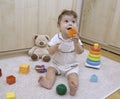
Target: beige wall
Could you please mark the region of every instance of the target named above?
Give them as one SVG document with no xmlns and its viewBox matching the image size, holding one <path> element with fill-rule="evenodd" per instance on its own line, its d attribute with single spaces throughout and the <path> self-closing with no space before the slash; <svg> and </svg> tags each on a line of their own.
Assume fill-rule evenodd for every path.
<svg viewBox="0 0 120 99">
<path fill-rule="evenodd" d="M 58 16 L 61 12 L 62 11 L 64 10 L 62 9 L 72 9 L 76 11 L 78 14 L 80 18 L 80 12 L 79 12 L 81 8 L 81 4 L 82 0 L 52 0 L 52 3 L 51 0 L 47 0 L 47 3 L 46 0 L 40 0 L 38 4 L 39 4 L 39 11 L 38 9 L 39 13 L 39 27 L 38 29 L 40 30 L 38 30 L 40 34 L 44 34 L 44 33 L 49 35 L 51 37 L 58 31 L 57 26 L 57 20 Z"/>
<path fill-rule="evenodd" d="M 97 42 L 105 46 L 106 46 L 107 49 L 112 51 L 120 54 L 120 27 L 119 29 L 120 23 L 120 0 L 84 0 L 83 3 L 82 16 L 80 30 L 81 37 L 87 40 L 90 40 L 94 42 Z M 113 50 L 114 49 L 116 50 Z"/>
<path fill-rule="evenodd" d="M 27 48 L 31 46 L 32 46 L 32 38 L 35 33 L 37 33 L 37 28 L 38 23 L 37 19 L 38 11 L 37 0 L 0 0 L 0 51 L 5 51 L 21 49 Z"/>
<path fill-rule="evenodd" d="M 29 48 L 33 46 L 33 38 L 35 34 L 47 34 L 51 37 L 55 33 L 57 32 L 57 28 L 56 25 L 58 14 L 64 9 L 72 9 L 76 11 L 77 7 L 76 5 L 82 1 L 80 0 L 0 0 L 0 52 L 16 50 L 19 50 Z"/>
</svg>

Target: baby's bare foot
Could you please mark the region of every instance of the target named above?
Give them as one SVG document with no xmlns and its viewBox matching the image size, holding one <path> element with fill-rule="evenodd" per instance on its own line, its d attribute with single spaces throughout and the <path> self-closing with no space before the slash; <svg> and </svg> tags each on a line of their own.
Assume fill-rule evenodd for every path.
<svg viewBox="0 0 120 99">
<path fill-rule="evenodd" d="M 70 90 L 70 95 L 74 96 L 76 94 L 77 88 L 77 84 L 74 84 L 76 83 L 72 81 L 71 83 Z"/>
<path fill-rule="evenodd" d="M 38 81 L 39 84 L 43 87 L 49 89 L 51 88 L 49 81 L 44 77 L 42 76 L 41 75 Z"/>
</svg>

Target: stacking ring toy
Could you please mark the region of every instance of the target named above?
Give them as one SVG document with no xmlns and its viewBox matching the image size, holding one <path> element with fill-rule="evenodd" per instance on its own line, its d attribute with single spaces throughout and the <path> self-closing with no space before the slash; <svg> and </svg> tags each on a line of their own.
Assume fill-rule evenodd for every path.
<svg viewBox="0 0 120 99">
<path fill-rule="evenodd" d="M 94 45 L 90 47 L 90 50 L 87 58 L 85 64 L 87 67 L 100 68 L 101 64 L 100 66 L 101 62 L 100 60 L 101 52 L 101 48 L 98 43 L 95 43 Z"/>
</svg>

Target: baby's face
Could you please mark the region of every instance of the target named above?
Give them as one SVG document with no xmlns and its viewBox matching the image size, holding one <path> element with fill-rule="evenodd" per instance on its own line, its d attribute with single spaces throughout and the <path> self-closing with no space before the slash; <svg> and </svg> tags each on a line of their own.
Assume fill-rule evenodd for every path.
<svg viewBox="0 0 120 99">
<path fill-rule="evenodd" d="M 77 24 L 77 19 L 76 19 L 72 16 L 64 15 L 61 20 L 60 25 L 58 26 L 60 30 L 61 33 L 63 33 L 64 37 L 68 38 L 68 34 L 67 36 L 68 33 L 68 30 L 72 28 L 77 30 L 78 29 Z"/>
</svg>

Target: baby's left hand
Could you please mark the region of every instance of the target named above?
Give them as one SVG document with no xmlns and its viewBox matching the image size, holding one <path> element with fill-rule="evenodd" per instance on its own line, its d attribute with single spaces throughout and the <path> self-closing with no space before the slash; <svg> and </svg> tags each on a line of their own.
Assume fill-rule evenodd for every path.
<svg viewBox="0 0 120 99">
<path fill-rule="evenodd" d="M 72 39 L 76 44 L 78 42 L 79 38 L 79 33 L 77 33 L 73 35 Z"/>
</svg>

